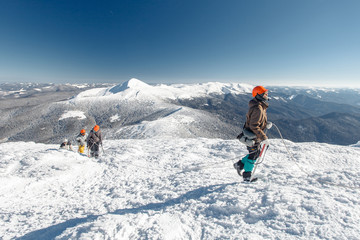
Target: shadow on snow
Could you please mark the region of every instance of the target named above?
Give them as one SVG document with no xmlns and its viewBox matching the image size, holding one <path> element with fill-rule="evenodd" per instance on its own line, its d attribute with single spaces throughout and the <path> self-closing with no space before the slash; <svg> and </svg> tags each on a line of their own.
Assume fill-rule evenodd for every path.
<svg viewBox="0 0 360 240">
<path fill-rule="evenodd" d="M 219 192 L 223 191 L 226 187 L 232 185 L 237 184 L 237 182 L 233 182 L 235 183 L 220 184 L 203 187 L 190 191 L 176 198 L 167 200 L 167 201 L 160 203 L 149 203 L 149 204 L 134 208 L 130 208 L 115 210 L 117 211 L 106 213 L 109 214 L 119 215 L 132 214 L 136 214 L 141 212 L 150 210 L 157 211 L 179 204 L 188 200 L 194 199 L 198 199 L 203 196 L 204 196 L 213 192 Z M 20 240 L 27 240 L 36 239 L 49 240 L 54 238 L 59 235 L 67 229 L 83 223 L 94 221 L 98 218 L 107 214 L 103 214 L 101 215 L 90 215 L 83 218 L 78 218 L 70 219 L 64 222 L 45 228 L 28 233 L 23 236 L 18 238 Z"/>
</svg>

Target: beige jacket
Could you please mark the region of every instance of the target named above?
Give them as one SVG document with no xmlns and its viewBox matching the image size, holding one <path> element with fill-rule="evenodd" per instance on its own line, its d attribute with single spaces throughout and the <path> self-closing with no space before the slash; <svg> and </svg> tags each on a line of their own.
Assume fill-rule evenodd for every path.
<svg viewBox="0 0 360 240">
<path fill-rule="evenodd" d="M 266 111 L 268 107 L 268 104 L 263 102 L 258 101 L 257 99 L 253 98 L 249 103 L 249 109 L 246 118 L 245 128 L 249 129 L 253 132 L 254 132 L 257 137 L 255 142 L 260 142 L 267 139 L 267 137 L 264 131 L 266 127 L 267 121 L 267 115 Z"/>
</svg>

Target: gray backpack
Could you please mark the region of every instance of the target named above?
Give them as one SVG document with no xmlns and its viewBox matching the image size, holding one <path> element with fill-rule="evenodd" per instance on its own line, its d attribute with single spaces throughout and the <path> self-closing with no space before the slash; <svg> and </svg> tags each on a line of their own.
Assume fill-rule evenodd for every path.
<svg viewBox="0 0 360 240">
<path fill-rule="evenodd" d="M 253 133 L 250 129 L 244 128 L 243 128 L 239 135 L 237 137 L 238 140 L 242 143 L 249 147 L 251 147 L 255 145 L 255 141 L 256 137 L 255 133 Z"/>
</svg>

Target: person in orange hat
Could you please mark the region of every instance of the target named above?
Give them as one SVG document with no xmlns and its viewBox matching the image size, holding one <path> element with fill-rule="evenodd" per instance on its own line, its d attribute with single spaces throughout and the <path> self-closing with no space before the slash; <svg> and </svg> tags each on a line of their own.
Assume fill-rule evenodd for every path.
<svg viewBox="0 0 360 240">
<path fill-rule="evenodd" d="M 86 131 L 85 129 L 81 129 L 81 130 L 77 137 L 76 136 L 76 140 L 78 143 L 78 152 L 82 154 L 84 153 L 85 149 L 86 142 L 87 138 Z"/>
<path fill-rule="evenodd" d="M 98 158 L 99 154 L 99 148 L 101 144 L 102 146 L 102 137 L 100 129 L 101 128 L 97 125 L 96 124 L 90 132 L 87 138 L 87 146 L 89 150 L 90 148 L 90 157 L 93 157 Z"/>
<path fill-rule="evenodd" d="M 267 114 L 266 112 L 269 105 L 268 102 L 268 90 L 262 86 L 256 86 L 252 92 L 253 99 L 249 103 L 249 108 L 248 112 L 246 116 L 246 122 L 244 126 L 243 132 L 237 137 L 241 141 L 242 136 L 240 136 L 246 132 L 251 134 L 247 135 L 253 135 L 251 142 L 247 141 L 246 143 L 249 154 L 234 164 L 234 167 L 237 171 L 240 176 L 243 176 L 243 181 L 250 181 L 253 168 L 256 161 L 260 154 L 260 145 L 263 144 L 269 145 L 269 141 L 264 131 L 266 128 L 271 129 L 272 123 L 267 121 Z"/>
</svg>

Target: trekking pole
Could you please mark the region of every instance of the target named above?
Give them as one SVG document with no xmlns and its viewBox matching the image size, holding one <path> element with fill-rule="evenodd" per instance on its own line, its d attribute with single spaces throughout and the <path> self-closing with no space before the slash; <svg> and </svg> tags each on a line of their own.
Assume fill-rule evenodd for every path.
<svg viewBox="0 0 360 240">
<path fill-rule="evenodd" d="M 103 148 L 103 144 L 101 142 L 101 147 L 104 154 L 105 156 L 106 154 Z"/>
<path fill-rule="evenodd" d="M 265 156 L 266 150 L 268 149 L 269 145 L 264 144 L 260 153 L 259 157 L 256 159 L 259 160 L 261 159 L 260 163 L 262 163 Z M 254 175 L 256 171 L 257 167 L 259 164 L 258 165 L 256 160 L 255 165 L 255 167 L 251 175 L 250 183 L 254 178 Z"/>
<path fill-rule="evenodd" d="M 94 141 L 91 146 L 90 145 L 90 149 L 88 146 L 88 157 L 90 157 L 90 150 L 93 146 L 95 143 Z"/>
<path fill-rule="evenodd" d="M 263 161 L 265 154 L 265 153 L 269 146 L 269 145 L 264 144 L 262 147 L 262 149 L 259 155 L 259 156 L 255 162 L 255 167 L 252 173 L 252 175 L 250 181 L 253 180 L 253 177 L 256 170 L 257 166 L 258 165 L 263 162 Z M 267 134 L 268 128 L 265 129 L 265 134 Z M 259 164 L 257 160 L 259 160 L 261 159 L 260 163 Z M 266 145 L 266 149 L 265 148 Z"/>
</svg>

